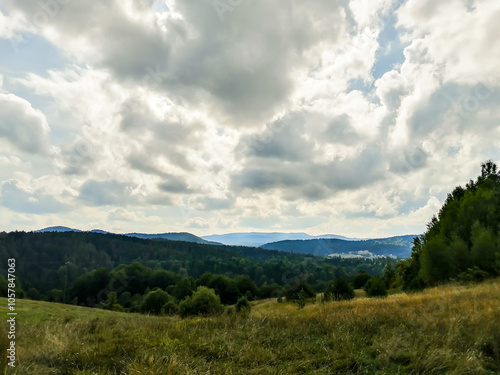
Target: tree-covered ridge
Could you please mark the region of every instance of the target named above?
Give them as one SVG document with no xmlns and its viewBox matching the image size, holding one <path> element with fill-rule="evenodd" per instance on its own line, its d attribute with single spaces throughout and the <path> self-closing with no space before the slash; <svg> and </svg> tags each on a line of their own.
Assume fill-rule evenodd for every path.
<svg viewBox="0 0 500 375">
<path fill-rule="evenodd" d="M 159 287 L 175 296 L 184 297 L 180 290 L 189 290 L 190 294 L 198 285 L 209 286 L 217 291 L 224 303 L 232 302 L 250 289 L 254 298 L 270 296 L 276 288 L 292 284 L 297 279 L 306 280 L 317 292 L 322 291 L 327 282 L 339 277 L 347 278 L 360 270 L 364 270 L 371 274 L 380 274 L 387 262 L 385 258 L 373 260 L 353 259 L 329 259 L 303 254 L 297 254 L 246 247 L 209 245 L 178 241 L 158 240 L 149 240 L 110 234 L 66 232 L 36 233 L 13 232 L 0 234 L 0 255 L 3 259 L 16 258 L 18 280 L 30 298 L 49 300 L 68 303 L 77 298 L 78 303 L 95 300 L 98 293 L 110 283 L 116 286 L 125 279 L 127 284 L 119 293 L 142 294 Z M 251 286 L 244 290 L 240 288 L 235 293 L 235 286 L 243 275 L 259 288 L 256 293 Z M 207 273 L 214 275 L 215 280 L 207 280 Z M 130 296 L 125 295 L 122 302 L 127 301 Z M 0 265 L 1 270 L 7 265 Z"/>
<path fill-rule="evenodd" d="M 318 255 L 325 255 L 344 254 L 362 252 L 368 252 L 376 256 L 393 256 L 401 258 L 408 258 L 411 252 L 411 246 L 414 235 L 399 236 L 386 238 L 362 240 L 355 240 L 332 239 L 294 240 L 286 240 L 264 244 L 261 247 L 266 249 Z"/>
<path fill-rule="evenodd" d="M 415 238 L 411 258 L 399 263 L 403 289 L 412 290 L 434 285 L 454 279 L 471 280 L 500 275 L 500 176 L 496 164 L 491 161 L 487 161 L 481 165 L 481 173 L 475 181 L 471 180 L 464 187 L 458 186 L 449 194 L 437 217 L 433 217 L 428 225 L 425 233 L 420 238 Z"/>
</svg>

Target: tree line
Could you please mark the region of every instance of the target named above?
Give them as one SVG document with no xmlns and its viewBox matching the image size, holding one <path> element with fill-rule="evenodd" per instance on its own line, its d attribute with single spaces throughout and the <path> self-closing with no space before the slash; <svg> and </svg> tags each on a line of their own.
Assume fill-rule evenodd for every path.
<svg viewBox="0 0 500 375">
<path fill-rule="evenodd" d="M 414 239 L 411 257 L 397 264 L 397 275 L 394 279 L 394 283 L 406 291 L 418 290 L 450 281 L 480 281 L 486 278 L 500 276 L 500 175 L 496 164 L 491 161 L 487 161 L 481 164 L 481 173 L 476 180 L 470 180 L 464 187 L 458 186 L 449 194 L 438 214 L 431 219 L 424 234 Z"/>
<path fill-rule="evenodd" d="M 298 281 L 306 283 L 316 292 L 322 292 L 329 281 L 339 278 L 350 279 L 361 269 L 372 275 L 380 274 L 388 260 L 384 258 L 372 259 L 350 259 L 317 257 L 310 255 L 234 246 L 217 246 L 178 241 L 140 239 L 110 234 L 65 232 L 39 233 L 12 232 L 0 234 L 0 258 L 16 258 L 18 281 L 18 295 L 33 299 L 90 306 L 121 309 L 139 312 L 145 296 L 160 289 L 174 299 L 176 305 L 191 296 L 200 286 L 213 290 L 223 304 L 235 304 L 243 296 L 249 301 L 253 299 L 285 296 L 288 289 L 293 289 Z M 4 295 L 5 280 L 0 275 L 0 292 Z"/>
</svg>

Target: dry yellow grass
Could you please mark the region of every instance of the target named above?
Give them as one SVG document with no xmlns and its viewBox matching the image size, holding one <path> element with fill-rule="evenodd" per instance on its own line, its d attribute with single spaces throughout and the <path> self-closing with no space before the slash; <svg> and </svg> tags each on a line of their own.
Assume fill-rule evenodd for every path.
<svg viewBox="0 0 500 375">
<path fill-rule="evenodd" d="M 279 304 L 272 300 L 254 302 L 250 315 L 233 314 L 208 318 L 181 319 L 176 317 L 153 317 L 134 314 L 115 313 L 33 301 L 19 301 L 18 349 L 19 361 L 15 371 L 8 370 L 7 374 L 184 374 L 437 374 L 500 374 L 500 279 L 473 286 L 445 286 L 410 295 L 396 294 L 384 299 L 368 299 L 360 297 L 352 301 L 308 305 L 302 310 L 291 304 Z M 6 300 L 0 300 L 0 311 L 5 312 Z"/>
</svg>

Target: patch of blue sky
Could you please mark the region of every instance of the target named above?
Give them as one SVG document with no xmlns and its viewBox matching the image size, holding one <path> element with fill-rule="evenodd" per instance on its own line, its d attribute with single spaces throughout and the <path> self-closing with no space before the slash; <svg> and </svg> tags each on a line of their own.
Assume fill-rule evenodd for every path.
<svg viewBox="0 0 500 375">
<path fill-rule="evenodd" d="M 165 0 L 156 0 L 153 5 L 152 7 L 152 11 L 156 13 L 162 13 L 169 12 L 170 10 L 167 5 L 166 6 Z"/>
<path fill-rule="evenodd" d="M 356 90 L 362 92 L 365 98 L 373 103 L 377 105 L 381 105 L 380 99 L 375 93 L 375 80 L 367 81 L 360 79 L 351 79 L 348 84 L 347 92 L 355 91 Z"/>
<path fill-rule="evenodd" d="M 379 79 L 386 73 L 396 68 L 396 67 L 404 62 L 404 51 L 405 45 L 401 43 L 398 32 L 396 29 L 396 18 L 393 10 L 391 13 L 385 20 L 385 26 L 379 36 L 378 40 L 380 47 L 376 54 L 376 62 L 374 65 L 372 73 L 374 79 Z"/>
<path fill-rule="evenodd" d="M 396 26 L 397 21 L 396 14 L 397 11 L 407 0 L 396 0 L 392 6 L 388 14 L 384 20 L 384 28 L 379 35 L 378 40 L 380 47 L 376 55 L 376 61 L 372 73 L 374 80 L 380 78 L 386 73 L 396 68 L 404 62 L 404 49 L 407 45 L 401 43 Z"/>
<path fill-rule="evenodd" d="M 49 70 L 59 70 L 64 69 L 68 61 L 60 54 L 60 51 L 44 38 L 38 35 L 30 35 L 16 43 L 12 40 L 0 39 L 0 53 L 1 59 L 0 72 L 3 76 L 3 89 L 13 94 L 30 102 L 32 106 L 46 114 L 50 112 L 46 110 L 53 104 L 53 98 L 45 95 L 38 95 L 32 89 L 17 82 L 17 79 L 24 78 L 30 73 L 41 76 L 46 76 Z M 72 131 L 65 130 L 63 126 L 59 126 L 57 120 L 49 117 L 47 119 L 51 128 L 50 139 L 53 144 L 69 141 L 72 137 Z"/>
<path fill-rule="evenodd" d="M 474 0 L 467 0 L 466 5 L 467 9 L 469 12 L 473 12 L 476 9 L 475 4 L 476 1 Z"/>
<path fill-rule="evenodd" d="M 60 55 L 59 50 L 44 38 L 37 35 L 24 35 L 16 40 L 12 39 L 8 40 L 4 39 L 0 39 L 0 45 L 1 67 L 5 73 L 9 72 L 14 75 L 20 75 L 24 72 L 30 72 L 35 74 L 44 75 L 48 70 L 59 69 L 63 68 L 66 63 L 65 59 Z"/>
<path fill-rule="evenodd" d="M 487 148 L 485 152 L 486 159 L 489 159 L 494 161 L 496 160 L 500 160 L 500 148 L 496 147 L 489 147 L 491 148 Z"/>
<path fill-rule="evenodd" d="M 0 53 L 1 59 L 0 72 L 3 76 L 3 89 L 30 102 L 34 108 L 43 110 L 50 102 L 50 98 L 46 98 L 35 94 L 31 89 L 17 83 L 15 79 L 25 78 L 28 72 L 34 74 L 45 76 L 49 70 L 56 70 L 64 68 L 66 61 L 55 47 L 45 39 L 40 36 L 36 36 L 24 40 L 24 43 L 16 44 L 11 40 L 0 39 Z"/>
<path fill-rule="evenodd" d="M 447 153 L 449 156 L 454 156 L 458 154 L 460 152 L 461 148 L 460 146 L 452 146 L 447 148 Z"/>
</svg>

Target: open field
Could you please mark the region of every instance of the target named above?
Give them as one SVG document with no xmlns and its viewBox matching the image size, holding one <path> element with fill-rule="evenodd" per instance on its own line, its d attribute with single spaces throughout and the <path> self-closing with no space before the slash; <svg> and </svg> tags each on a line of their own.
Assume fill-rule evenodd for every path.
<svg viewBox="0 0 500 375">
<path fill-rule="evenodd" d="M 229 314 L 220 317 L 183 319 L 176 317 L 156 317 L 120 313 L 18 299 L 17 347 L 18 363 L 15 370 L 7 370 L 7 374 L 138 374 L 402 374 L 500 374 L 500 279 L 473 286 L 443 286 L 412 295 L 399 294 L 383 299 L 368 299 L 359 297 L 352 301 L 308 305 L 300 311 L 294 304 L 278 304 L 273 300 L 257 301 L 249 315 Z M 0 348 L 5 354 L 7 342 L 4 322 L 1 327 Z M 0 298 L 0 313 L 6 318 L 7 301 Z"/>
</svg>

